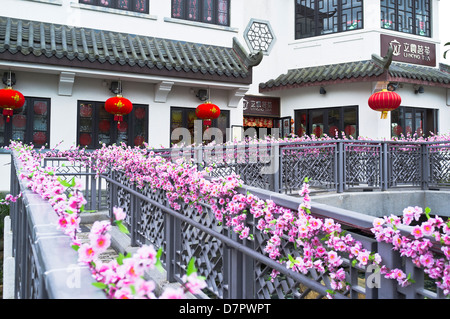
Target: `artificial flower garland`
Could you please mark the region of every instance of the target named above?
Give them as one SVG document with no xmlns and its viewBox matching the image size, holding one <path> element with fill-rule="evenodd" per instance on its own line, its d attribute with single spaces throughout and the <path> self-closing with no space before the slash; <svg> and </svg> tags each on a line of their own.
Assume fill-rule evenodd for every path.
<svg viewBox="0 0 450 319">
<path fill-rule="evenodd" d="M 181 209 L 180 200 L 202 212 L 202 203 L 210 204 L 219 223 L 223 223 L 238 233 L 241 239 L 253 240 L 253 236 L 245 222 L 250 213 L 257 222 L 257 229 L 269 235 L 265 249 L 269 257 L 282 263 L 293 270 L 305 274 L 313 268 L 322 274 L 328 273 L 333 290 L 328 293 L 330 298 L 335 291 L 346 291 L 349 287 L 343 265 L 343 261 L 339 254 L 346 253 L 354 264 L 364 267 L 372 263 L 380 267 L 387 278 L 396 279 L 402 287 L 414 281 L 399 269 L 390 270 L 383 266 L 379 254 L 368 251 L 348 234 L 343 233 L 340 225 L 331 219 L 322 220 L 311 215 L 308 182 L 307 180 L 299 194 L 304 198 L 297 212 L 276 205 L 270 200 L 263 201 L 251 194 L 237 194 L 237 188 L 243 185 L 238 176 L 210 180 L 204 177 L 212 168 L 208 167 L 203 171 L 198 171 L 196 166 L 181 160 L 175 163 L 167 161 L 150 151 L 122 146 L 114 145 L 102 148 L 88 155 L 81 150 L 71 150 L 67 152 L 51 152 L 43 156 L 56 156 L 69 157 L 74 160 L 82 158 L 100 174 L 110 168 L 123 171 L 131 181 L 142 187 L 147 184 L 154 189 L 165 189 L 171 208 Z M 425 266 L 430 278 L 435 278 L 439 288 L 443 289 L 445 295 L 449 295 L 450 280 L 449 271 L 449 224 L 438 218 L 437 221 L 443 232 L 432 234 L 440 240 L 445 258 L 432 258 L 429 241 L 424 237 L 420 245 L 416 242 L 409 244 L 408 237 L 395 236 L 396 242 L 390 241 L 402 254 L 413 258 L 419 256 L 414 260 L 417 266 Z M 372 230 L 379 241 L 389 242 L 387 234 L 397 229 L 390 227 L 380 227 L 398 223 L 398 219 L 391 216 L 385 219 L 384 225 L 380 220 L 376 219 Z M 285 237 L 302 249 L 299 256 L 283 256 L 280 248 Z M 55 192 L 42 196 L 51 200 L 58 208 L 60 188 L 55 185 Z M 83 200 L 75 196 L 68 207 L 79 209 Z M 77 227 L 76 221 L 70 219 L 63 222 L 64 226 Z M 29 187 L 39 193 L 39 183 L 30 183 Z M 44 176 L 53 176 L 46 168 Z M 277 277 L 277 272 L 272 272 L 272 278 Z M 64 215 L 64 211 L 59 208 L 58 212 Z M 104 231 L 98 233 L 105 237 Z M 107 238 L 103 238 L 103 242 L 108 242 Z M 425 251 L 428 258 L 423 258 Z M 32 168 L 38 167 L 33 163 Z"/>
</svg>

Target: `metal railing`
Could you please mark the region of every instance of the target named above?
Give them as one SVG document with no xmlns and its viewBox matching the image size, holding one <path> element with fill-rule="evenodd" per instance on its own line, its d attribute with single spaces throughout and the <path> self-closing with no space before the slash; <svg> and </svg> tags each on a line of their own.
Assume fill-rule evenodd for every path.
<svg viewBox="0 0 450 319">
<path fill-rule="evenodd" d="M 127 214 L 125 221 L 130 233 L 132 247 L 148 244 L 163 248 L 163 264 L 167 273 L 167 280 L 171 282 L 181 281 L 189 261 L 194 257 L 199 274 L 206 278 L 208 286 L 207 291 L 210 298 L 234 299 L 239 298 L 269 299 L 278 298 L 323 298 L 331 288 L 329 278 L 312 270 L 306 275 L 294 272 L 268 257 L 264 251 L 267 235 L 257 230 L 253 222 L 249 221 L 248 225 L 255 236 L 253 241 L 242 240 L 231 230 L 217 223 L 211 207 L 208 203 L 202 203 L 203 213 L 199 215 L 196 209 L 182 202 L 181 209 L 176 211 L 170 207 L 164 191 L 160 189 L 153 189 L 148 185 L 138 189 L 122 172 L 111 170 L 94 180 L 93 172 L 78 170 L 65 164 L 60 173 L 70 179 L 70 174 L 86 177 L 87 192 L 92 194 L 89 199 L 96 202 L 96 208 L 108 208 L 112 218 L 112 207 L 121 206 Z M 55 230 L 56 217 L 51 215 L 52 208 L 31 192 L 18 180 L 17 175 L 20 169 L 12 154 L 11 194 L 23 193 L 23 197 L 12 206 L 11 214 L 13 233 L 13 254 L 16 260 L 16 298 L 63 298 L 75 294 L 73 289 L 77 288 L 76 296 L 83 298 L 103 298 L 102 294 L 91 286 L 92 279 L 87 268 L 72 268 L 76 263 L 76 256 L 69 244 L 69 238 Z M 429 287 L 425 273 L 406 258 L 401 258 L 391 245 L 376 242 L 369 234 L 374 217 L 322 204 L 313 204 L 311 211 L 314 216 L 333 219 L 342 224 L 366 249 L 379 253 L 388 267 L 402 268 L 413 276 L 415 283 L 405 288 L 398 286 L 396 282 L 381 277 L 379 286 L 373 287 L 368 279 L 373 273 L 354 265 L 343 255 L 348 280 L 352 287 L 346 294 L 336 294 L 334 298 L 444 298 L 442 290 Z M 333 146 L 326 145 L 318 151 L 307 150 L 315 156 L 332 157 L 335 164 L 339 157 L 352 157 L 353 147 L 359 147 L 358 162 L 369 163 L 375 158 L 379 166 L 388 159 L 379 154 L 387 154 L 386 149 L 393 151 L 388 143 L 374 145 L 337 143 Z M 258 187 L 246 186 L 238 190 L 243 194 L 251 193 L 262 199 L 271 199 L 277 205 L 294 210 L 298 209 L 301 199 Z M 420 145 L 420 159 L 426 154 L 431 164 L 439 167 L 441 172 L 447 171 L 440 157 L 446 154 L 432 148 L 437 145 Z M 296 256 L 302 253 L 287 241 L 283 245 L 282 254 Z M 81 287 L 67 285 L 74 270 L 83 277 Z M 280 159 L 291 155 L 281 146 L 273 151 Z M 366 173 L 377 186 L 383 179 L 372 173 Z M 273 268 L 282 274 L 273 280 L 269 279 Z M 416 177 L 411 178 L 406 175 L 402 181 L 416 181 Z M 213 171 L 212 175 L 224 168 L 217 166 Z M 445 174 L 438 176 L 440 185 Z M 385 170 L 386 176 L 397 176 Z M 45 162 L 60 165 L 61 161 Z M 342 164 L 340 170 L 333 166 L 333 171 L 343 170 Z M 406 227 L 402 230 L 406 233 L 411 229 Z M 436 182 L 431 177 L 428 184 Z M 418 150 L 414 148 L 413 153 L 418 154 Z M 400 178 L 395 182 L 400 185 Z"/>
<path fill-rule="evenodd" d="M 182 157 L 189 159 L 200 165 L 214 165 L 214 176 L 225 176 L 233 173 L 239 175 L 247 185 L 292 195 L 300 189 L 305 177 L 309 177 L 311 186 L 318 190 L 342 192 L 361 189 L 383 191 L 396 188 L 414 188 L 419 189 L 442 188 L 450 186 L 450 141 L 434 142 L 341 140 L 325 140 L 321 141 L 287 142 L 270 144 L 224 145 L 191 147 L 179 149 L 169 149 L 151 150 L 156 154 L 172 160 Z"/>
<path fill-rule="evenodd" d="M 132 245 L 152 244 L 158 247 L 163 247 L 164 255 L 163 261 L 169 281 L 180 281 L 185 272 L 185 266 L 192 257 L 196 257 L 196 266 L 202 276 L 206 277 L 208 294 L 213 298 L 233 299 L 238 298 L 264 299 L 283 298 L 323 298 L 331 288 L 327 276 L 319 274 L 312 269 L 307 275 L 294 272 L 268 257 L 264 250 L 269 237 L 256 229 L 256 225 L 251 221 L 247 224 L 255 235 L 252 241 L 239 239 L 237 234 L 222 225 L 218 225 L 211 207 L 206 203 L 202 204 L 202 214 L 188 204 L 181 203 L 181 209 L 176 211 L 170 208 L 164 191 L 152 189 L 147 186 L 136 188 L 128 179 L 125 174 L 117 171 L 112 171 L 107 176 L 103 176 L 110 184 L 110 202 L 123 208 L 127 215 L 126 224 L 130 231 Z M 331 218 L 338 222 L 368 250 L 379 253 L 388 267 L 400 268 L 412 274 L 416 284 L 402 288 L 394 281 L 380 277 L 379 287 L 372 286 L 368 280 L 372 272 L 353 264 L 343 256 L 348 281 L 352 288 L 345 295 L 337 293 L 336 298 L 444 298 L 440 289 L 427 289 L 425 284 L 429 284 L 423 271 L 415 266 L 410 259 L 403 258 L 387 244 L 376 242 L 370 234 L 374 217 L 322 204 L 313 204 L 311 210 L 314 217 Z M 264 200 L 269 199 L 280 206 L 294 210 L 298 209 L 301 199 L 249 186 L 238 189 L 241 194 L 253 194 Z M 282 254 L 296 256 L 302 253 L 286 240 L 283 246 Z M 282 274 L 273 280 L 268 279 L 273 268 Z M 403 234 L 410 233 L 411 227 L 403 227 Z"/>
<path fill-rule="evenodd" d="M 18 176 L 23 168 L 12 153 L 11 166 L 11 176 L 10 193 L 15 196 L 22 194 L 15 203 L 11 203 L 10 209 L 12 240 L 12 250 L 11 255 L 14 259 L 14 299 L 72 299 L 76 298 L 85 299 L 105 299 L 105 294 L 93 285 L 94 280 L 90 271 L 87 267 L 78 265 L 78 255 L 71 247 L 71 238 L 57 229 L 58 219 L 54 210 L 49 203 L 27 188 L 25 182 L 21 181 Z"/>
</svg>

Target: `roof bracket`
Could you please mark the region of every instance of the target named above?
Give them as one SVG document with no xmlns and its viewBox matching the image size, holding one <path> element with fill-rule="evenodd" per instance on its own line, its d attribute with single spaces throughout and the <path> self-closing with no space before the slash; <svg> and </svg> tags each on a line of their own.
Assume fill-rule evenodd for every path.
<svg viewBox="0 0 450 319">
<path fill-rule="evenodd" d="M 228 99 L 229 97 L 228 103 L 228 107 L 230 107 L 234 108 L 238 107 L 238 104 L 243 97 L 244 97 L 246 93 L 249 89 L 248 87 L 241 87 L 230 91 L 229 94 Z"/>
<path fill-rule="evenodd" d="M 58 93 L 59 95 L 70 96 L 72 95 L 74 80 L 75 82 L 75 73 L 69 72 L 61 72 L 59 78 Z"/>
<path fill-rule="evenodd" d="M 174 84 L 174 82 L 168 81 L 162 81 L 155 85 L 154 100 L 156 102 L 160 103 L 164 103 L 167 101 L 167 97 L 168 95 L 171 91 Z"/>
</svg>

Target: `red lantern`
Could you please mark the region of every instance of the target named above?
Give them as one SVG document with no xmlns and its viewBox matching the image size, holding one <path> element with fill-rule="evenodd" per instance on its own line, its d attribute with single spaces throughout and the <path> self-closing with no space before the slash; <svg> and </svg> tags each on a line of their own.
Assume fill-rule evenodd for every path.
<svg viewBox="0 0 450 319">
<path fill-rule="evenodd" d="M 136 136 L 134 140 L 135 146 L 141 146 L 144 142 L 144 137 L 142 136 Z"/>
<path fill-rule="evenodd" d="M 332 137 L 336 137 L 336 134 L 338 134 L 339 130 L 337 126 L 333 125 L 334 126 L 330 126 L 329 129 L 329 136 Z"/>
<path fill-rule="evenodd" d="M 122 95 L 117 95 L 117 96 L 109 98 L 105 103 L 105 110 L 109 113 L 113 114 L 114 116 L 114 121 L 118 121 L 118 129 L 120 126 L 120 122 L 123 121 L 123 116 L 129 114 L 132 110 L 133 107 L 131 102 L 127 99 L 121 96 Z"/>
<path fill-rule="evenodd" d="M 355 135 L 356 129 L 354 125 L 347 125 L 344 130 L 346 135 L 348 136 L 352 136 L 354 133 Z"/>
<path fill-rule="evenodd" d="M 35 114 L 42 115 L 46 113 L 47 111 L 47 104 L 44 102 L 35 102 L 34 105 L 34 110 Z"/>
<path fill-rule="evenodd" d="M 212 119 L 217 119 L 220 115 L 220 108 L 216 105 L 208 101 L 204 103 L 199 105 L 196 109 L 196 115 L 199 119 L 203 119 L 206 126 L 210 126 L 212 122 Z"/>
<path fill-rule="evenodd" d="M 8 88 L 1 89 L 0 92 L 0 106 L 3 110 L 3 115 L 6 116 L 6 121 L 9 122 L 10 118 L 13 114 L 14 110 L 21 108 L 25 103 L 25 99 L 21 92 L 15 90 L 10 87 L 6 87 Z"/>
<path fill-rule="evenodd" d="M 110 129 L 110 121 L 108 120 L 101 120 L 99 123 L 99 128 L 100 132 L 104 133 L 109 131 Z"/>
<path fill-rule="evenodd" d="M 370 108 L 376 111 L 382 112 L 381 119 L 387 119 L 387 112 L 397 109 L 401 103 L 401 97 L 397 93 L 383 89 L 382 91 L 374 93 L 369 99 L 368 102 Z"/>
<path fill-rule="evenodd" d="M 46 141 L 47 138 L 45 132 L 37 132 L 33 134 L 33 142 L 38 145 L 43 145 Z"/>
</svg>

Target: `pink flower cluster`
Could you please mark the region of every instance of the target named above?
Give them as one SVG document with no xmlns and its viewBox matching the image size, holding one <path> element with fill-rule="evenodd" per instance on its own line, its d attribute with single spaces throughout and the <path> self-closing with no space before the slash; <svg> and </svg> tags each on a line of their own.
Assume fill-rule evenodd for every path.
<svg viewBox="0 0 450 319">
<path fill-rule="evenodd" d="M 0 199 L 0 205 L 10 205 L 10 203 L 15 203 L 22 195 L 20 192 L 19 195 L 15 196 L 11 195 L 12 194 L 7 194 L 4 199 Z"/>
<path fill-rule="evenodd" d="M 154 268 L 159 262 L 159 257 L 154 247 L 150 245 L 146 245 L 139 247 L 133 255 L 128 254 L 127 256 L 120 254 L 119 257 L 108 262 L 103 262 L 99 259 L 100 255 L 108 249 L 112 240 L 108 232 L 111 227 L 110 221 L 96 221 L 91 229 L 89 236 L 90 243 L 78 244 L 79 261 L 86 264 L 90 267 L 94 277 L 98 283 L 97 286 L 105 291 L 108 297 L 114 299 L 156 299 L 155 291 L 156 285 L 152 280 L 147 280 L 143 277 L 147 271 Z M 159 298 L 164 299 L 175 299 L 186 298 L 186 292 L 197 294 L 206 286 L 204 278 L 197 276 L 196 271 L 183 277 L 184 285 L 177 288 L 166 288 Z M 114 212 L 116 221 L 121 221 L 126 215 L 121 208 L 114 208 Z"/>
<path fill-rule="evenodd" d="M 111 228 L 110 221 L 98 221 L 94 223 L 90 231 L 88 243 L 81 243 L 77 236 L 80 224 L 80 215 L 86 202 L 81 191 L 81 184 L 73 179 L 69 186 L 75 190 L 66 197 L 64 184 L 70 184 L 57 178 L 51 168 L 40 168 L 40 160 L 46 156 L 55 156 L 43 153 L 39 154 L 30 147 L 19 142 L 12 142 L 10 148 L 18 153 L 17 157 L 22 166 L 19 178 L 27 183 L 27 187 L 50 203 L 58 216 L 58 228 L 71 237 L 72 241 L 72 246 L 78 253 L 78 261 L 90 267 L 97 281 L 96 286 L 104 289 L 108 297 L 120 299 L 141 298 L 156 298 L 154 293 L 155 283 L 144 279 L 144 272 L 154 267 L 159 261 L 155 249 L 151 246 L 141 246 L 133 256 L 122 256 L 108 263 L 101 262 L 99 256 L 109 248 L 111 243 L 111 236 L 108 232 Z M 171 288 L 164 291 L 160 298 L 186 298 L 186 293 L 198 294 L 206 285 L 203 277 L 197 275 L 196 271 L 191 271 L 183 277 L 184 285 L 178 289 Z M 113 208 L 117 224 L 121 222 L 126 215 L 121 208 Z M 69 155 L 75 160 L 81 158 L 72 150 Z M 10 195 L 6 197 L 8 201 L 14 201 L 18 198 Z M 61 157 L 69 154 L 62 152 Z"/>
<path fill-rule="evenodd" d="M 165 191 L 169 203 L 173 209 L 178 210 L 184 205 L 194 208 L 201 214 L 203 208 L 201 202 L 213 203 L 214 199 L 232 193 L 237 187 L 243 185 L 237 176 L 232 176 L 210 180 L 205 178 L 211 168 L 207 166 L 204 170 L 199 171 L 196 166 L 181 159 L 174 163 L 166 160 L 160 156 L 156 156 L 153 152 L 137 148 L 133 148 L 113 145 L 96 150 L 92 155 L 93 159 L 92 162 L 93 167 L 98 174 L 106 172 L 110 169 L 124 172 L 129 180 L 141 188 L 145 185 L 149 186 L 153 189 L 161 189 Z"/>
<path fill-rule="evenodd" d="M 220 200 L 217 204 L 212 206 L 216 216 L 223 216 L 226 224 L 240 234 L 240 238 L 253 239 L 253 235 L 248 233 L 248 226 L 245 226 L 247 217 L 251 215 L 255 221 L 257 229 L 268 236 L 265 246 L 265 252 L 273 259 L 302 274 L 307 274 L 313 269 L 321 274 L 328 274 L 330 279 L 331 287 L 334 291 L 342 291 L 348 289 L 342 256 L 346 254 L 363 268 L 371 263 L 379 264 L 381 260 L 380 256 L 363 248 L 362 244 L 354 239 L 350 234 L 344 235 L 341 229 L 341 225 L 330 219 L 323 219 L 312 216 L 309 210 L 311 206 L 310 201 L 308 184 L 306 182 L 299 194 L 304 197 L 297 212 L 277 205 L 271 200 L 262 200 L 252 194 L 236 194 L 229 198 Z M 298 248 L 296 256 L 284 255 L 283 248 L 286 243 L 286 238 Z M 272 271 L 272 280 L 278 275 L 278 271 Z"/>
<path fill-rule="evenodd" d="M 424 210 L 420 207 L 406 207 L 401 217 L 393 215 L 375 219 L 373 225 L 372 231 L 378 241 L 393 244 L 393 249 L 399 252 L 401 256 L 409 257 L 418 268 L 422 268 L 429 277 L 435 280 L 437 285 L 445 295 L 450 295 L 450 220 L 444 221 L 440 216 L 430 217 L 430 212 L 428 208 Z M 411 280 L 401 269 L 388 269 L 382 266 L 382 273 L 384 273 L 386 278 L 396 279 L 403 286 L 410 284 Z M 413 221 L 418 222 L 420 217 L 426 215 L 426 221 L 412 227 L 412 229 L 409 235 L 403 235 L 399 229 L 400 225 L 410 226 Z"/>
<path fill-rule="evenodd" d="M 32 147 L 24 145 L 20 142 L 12 142 L 10 148 L 18 152 L 17 159 L 21 162 L 22 166 L 19 177 L 26 185 L 32 191 L 40 196 L 51 204 L 58 217 L 58 227 L 63 230 L 65 234 L 69 235 L 72 239 L 76 239 L 76 234 L 79 229 L 80 220 L 79 215 L 86 201 L 81 191 L 81 183 L 73 178 L 71 186 L 74 190 L 69 198 L 65 193 L 66 188 L 60 183 L 64 182 L 55 176 L 54 168 L 49 167 L 43 168 L 40 165 L 43 155 L 37 152 L 34 152 Z"/>
</svg>

